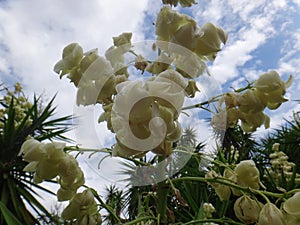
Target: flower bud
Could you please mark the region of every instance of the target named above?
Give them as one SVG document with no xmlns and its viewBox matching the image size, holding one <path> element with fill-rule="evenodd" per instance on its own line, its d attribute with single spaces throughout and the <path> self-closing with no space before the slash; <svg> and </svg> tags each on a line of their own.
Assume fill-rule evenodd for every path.
<svg viewBox="0 0 300 225">
<path fill-rule="evenodd" d="M 258 225 L 285 225 L 284 217 L 282 212 L 272 203 L 268 203 L 264 205 L 259 215 Z"/>
<path fill-rule="evenodd" d="M 254 200 L 249 197 L 250 196 L 243 195 L 235 201 L 234 208 L 235 214 L 238 219 L 244 223 L 249 224 L 250 224 L 254 223 L 258 221 L 260 211 L 263 206 L 261 203 Z"/>
</svg>

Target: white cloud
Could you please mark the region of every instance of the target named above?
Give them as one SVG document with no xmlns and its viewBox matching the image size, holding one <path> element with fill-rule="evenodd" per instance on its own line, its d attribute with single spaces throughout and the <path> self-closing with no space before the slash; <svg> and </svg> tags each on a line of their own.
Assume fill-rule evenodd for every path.
<svg viewBox="0 0 300 225">
<path fill-rule="evenodd" d="M 0 4 L 0 80 L 4 80 L 1 74 L 5 74 L 5 78 L 9 77 L 12 82 L 19 81 L 24 84 L 26 93 L 45 93 L 45 98 L 51 98 L 54 93 L 58 92 L 56 103 L 58 105 L 59 115 L 72 114 L 75 110 L 76 90 L 66 79 L 60 80 L 52 70 L 54 64 L 60 58 L 63 47 L 71 42 L 78 42 L 87 50 L 98 47 L 101 54 L 113 43 L 111 37 L 126 31 L 136 32 L 132 39 L 136 41 L 143 40 L 146 31 L 153 29 L 152 23 L 161 5 L 159 1 L 153 1 L 141 0 L 137 1 L 127 0 L 92 0 L 87 2 L 78 0 L 68 0 L 64 1 L 56 0 L 29 0 L 25 1 L 11 0 Z M 207 3 L 199 0 L 199 3 L 192 11 L 200 25 L 208 21 L 214 22 L 223 27 L 229 34 L 229 40 L 211 67 L 210 71 L 219 84 L 223 84 L 229 80 L 237 80 L 231 84 L 236 88 L 247 78 L 251 80 L 255 79 L 263 72 L 254 66 L 250 68 L 244 66 L 254 59 L 259 63 L 264 64 L 263 59 L 256 59 L 254 52 L 270 40 L 274 39 L 280 32 L 285 33 L 290 28 L 291 18 L 285 18 L 285 14 L 294 12 L 286 1 L 282 0 L 271 1 L 261 0 L 254 1 L 240 0 L 231 0 L 227 1 L 213 0 Z M 104 147 L 113 140 L 113 136 L 106 129 L 106 123 L 99 125 L 92 122 L 102 113 L 100 108 L 90 111 L 85 107 L 86 113 L 82 123 L 83 127 L 79 127 L 80 136 L 75 132 L 71 133 L 82 145 L 94 148 Z M 298 55 L 300 47 L 300 37 L 296 30 L 283 46 L 282 57 L 278 62 L 278 70 L 285 75 L 289 73 L 299 74 L 300 59 Z M 109 173 L 119 168 L 105 160 L 100 170 L 97 169 L 97 164 L 101 157 L 95 154 L 95 159 L 82 164 L 83 169 L 87 172 L 87 184 L 100 189 L 114 178 Z M 272 128 L 282 123 L 282 115 L 291 115 L 292 110 L 299 109 L 298 105 L 284 103 L 277 115 L 272 115 Z M 190 124 L 197 129 L 200 140 L 206 140 L 209 136 L 207 125 L 204 121 L 194 118 L 190 120 Z M 288 92 L 292 93 L 291 97 L 296 96 L 300 89 L 300 85 L 294 85 Z M 151 17 L 150 21 L 144 22 L 144 12 L 147 8 L 147 15 Z M 207 85 L 206 95 L 211 97 L 211 86 Z M 203 100 L 203 96 L 198 96 L 195 102 Z M 300 5 L 300 1 L 294 0 L 293 3 Z M 278 23 L 277 18 L 283 20 Z M 101 180 L 99 175 L 103 171 Z M 192 115 L 200 116 L 196 113 Z"/>
<path fill-rule="evenodd" d="M 99 48 L 99 54 L 103 55 L 105 50 L 112 44 L 112 37 L 120 34 L 123 32 L 134 32 L 133 40 L 143 39 L 142 29 L 141 25 L 144 18 L 144 12 L 148 4 L 148 0 L 141 0 L 137 1 L 127 0 L 92 0 L 87 2 L 79 0 L 68 0 L 64 1 L 56 0 L 47 0 L 43 1 L 35 0 L 22 1 L 16 0 L 0 2 L 0 73 L 5 75 L 7 80 L 13 83 L 17 81 L 24 85 L 25 93 L 32 94 L 34 92 L 38 94 L 44 93 L 44 102 L 51 98 L 57 92 L 57 96 L 55 104 L 58 105 L 58 113 L 56 116 L 68 115 L 73 113 L 76 101 L 76 89 L 69 83 L 67 79 L 60 80 L 58 75 L 53 72 L 53 66 L 60 59 L 63 47 L 72 42 L 77 42 L 81 44 L 86 51 L 95 48 Z M 93 124 L 92 128 L 86 126 L 80 131 L 85 135 L 79 143 L 84 144 L 91 143 L 90 147 L 104 147 L 107 141 L 112 142 L 113 136 L 106 129 L 106 124 Z M 93 184 L 95 188 L 99 189 L 103 188 L 104 181 L 98 176 L 83 162 L 82 166 L 86 170 L 87 184 Z M 98 107 L 92 113 L 93 119 L 97 118 L 101 112 Z M 113 164 L 105 163 L 105 173 L 109 176 L 109 171 Z M 70 137 L 76 137 L 76 131 L 70 133 Z"/>
<path fill-rule="evenodd" d="M 0 58 L 0 73 L 3 73 L 5 75 L 9 74 L 9 68 L 7 62 L 4 58 Z"/>
<path fill-rule="evenodd" d="M 231 0 L 226 3 L 216 0 L 207 4 L 199 6 L 200 11 L 194 10 L 194 14 L 199 22 L 208 19 L 213 19 L 216 12 L 220 12 L 215 20 L 229 33 L 228 43 L 223 48 L 210 68 L 213 76 L 222 84 L 223 84 L 241 75 L 246 76 L 240 73 L 248 70 L 243 67 L 255 57 L 254 51 L 262 47 L 267 43 L 277 37 L 278 33 L 277 31 L 284 21 L 277 22 L 277 19 L 281 19 L 284 18 L 284 13 L 293 11 L 292 7 L 289 7 L 286 1 L 275 1 L 269 2 L 264 0 L 256 1 L 252 1 L 242 0 L 244 1 Z M 257 66 L 264 64 L 263 60 L 257 59 Z M 286 24 L 292 23 L 289 17 L 286 20 Z M 256 68 L 247 68 L 250 69 L 254 71 Z"/>
<path fill-rule="evenodd" d="M 300 0 L 294 0 L 292 1 L 300 7 Z"/>
<path fill-rule="evenodd" d="M 216 78 L 222 84 L 235 77 L 239 75 L 237 67 L 242 66 L 248 61 L 252 59 L 252 55 L 250 53 L 254 50 L 261 44 L 265 41 L 266 36 L 254 29 L 251 30 L 241 31 L 240 37 L 242 37 L 234 43 L 224 48 L 224 49 L 218 56 L 211 68 L 212 73 Z"/>
</svg>

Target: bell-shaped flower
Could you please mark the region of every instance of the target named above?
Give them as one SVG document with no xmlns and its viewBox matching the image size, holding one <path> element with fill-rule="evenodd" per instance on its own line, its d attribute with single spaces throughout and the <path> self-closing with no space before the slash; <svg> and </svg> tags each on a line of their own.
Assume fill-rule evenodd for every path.
<svg viewBox="0 0 300 225">
<path fill-rule="evenodd" d="M 291 75 L 288 80 L 285 82 L 283 81 L 277 72 L 272 70 L 268 72 L 261 75 L 258 80 L 255 81 L 254 86 L 258 92 L 258 95 L 261 99 L 261 101 L 264 101 L 269 109 L 273 110 L 278 108 L 282 103 L 288 101 L 284 97 L 287 88 L 292 84 L 293 78 Z"/>
<path fill-rule="evenodd" d="M 87 189 L 81 193 L 76 194 L 70 201 L 69 205 L 63 210 L 62 214 L 62 218 L 66 220 L 78 219 L 77 220 L 78 224 L 87 225 L 92 223 L 88 223 L 89 220 L 84 218 L 87 216 L 90 217 L 94 217 L 93 220 L 95 225 L 97 224 L 101 224 L 101 220 L 96 201 L 94 200 L 94 196 L 91 190 Z"/>
<path fill-rule="evenodd" d="M 125 32 L 120 35 L 116 37 L 113 37 L 113 40 L 114 46 L 119 47 L 124 45 L 129 44 L 131 45 L 131 41 L 132 33 L 130 32 Z"/>
<path fill-rule="evenodd" d="M 68 73 L 68 72 L 79 64 L 83 56 L 83 50 L 81 46 L 79 44 L 75 43 L 71 43 L 63 49 L 62 58 L 59 62 L 58 61 L 54 67 L 54 71 L 62 76 Z"/>
<path fill-rule="evenodd" d="M 70 82 L 74 83 L 75 87 L 78 87 L 80 80 L 81 82 L 82 77 L 82 73 L 79 67 L 74 67 L 76 68 L 73 68 L 70 72 L 67 77 L 68 78 L 70 79 Z"/>
<path fill-rule="evenodd" d="M 180 3 L 182 7 L 190 7 L 193 5 L 191 4 L 196 4 L 198 3 L 194 0 L 179 0 Z"/>
<path fill-rule="evenodd" d="M 298 219 L 300 219 L 300 192 L 298 192 L 293 195 L 293 196 L 286 200 L 283 204 L 283 208 L 286 213 L 297 218 Z"/>
<path fill-rule="evenodd" d="M 27 140 L 22 144 L 21 149 L 19 155 L 22 155 L 23 153 L 23 159 L 28 162 L 38 161 L 42 159 L 46 154 L 46 150 L 43 147 L 40 142 L 32 138 Z"/>
<path fill-rule="evenodd" d="M 221 201 L 226 201 L 230 199 L 231 194 L 231 190 L 229 186 L 221 184 L 220 184 L 215 187 L 214 188 L 215 191 Z"/>
<path fill-rule="evenodd" d="M 300 224 L 300 219 L 296 217 L 286 213 L 284 213 L 284 215 L 285 225 L 296 225 Z"/>
<path fill-rule="evenodd" d="M 205 23 L 201 28 L 202 33 L 204 34 L 197 38 L 197 43 L 195 51 L 196 54 L 200 56 L 205 56 L 209 59 L 212 60 L 216 57 L 217 51 L 218 53 L 221 49 L 221 43 L 225 44 L 228 38 L 226 33 L 222 28 L 218 27 L 211 23 Z"/>
<path fill-rule="evenodd" d="M 234 170 L 237 176 L 237 184 L 245 187 L 249 187 L 255 189 L 259 189 L 260 185 L 259 172 L 253 160 L 244 160 L 237 164 Z"/>
<path fill-rule="evenodd" d="M 284 82 L 276 71 L 272 70 L 270 71 L 265 73 L 261 75 L 260 75 L 259 79 L 255 81 L 254 86 L 255 88 L 264 93 L 270 93 L 274 91 L 275 90 L 281 90 L 282 94 L 286 91 L 284 90 L 289 87 L 292 83 L 292 76 L 290 76 L 289 80 L 286 82 Z"/>
<path fill-rule="evenodd" d="M 236 200 L 234 206 L 234 211 L 237 218 L 244 223 L 248 224 L 252 224 L 258 221 L 259 215 L 261 210 L 263 206 L 263 204 L 250 198 L 249 196 L 245 195 L 243 195 Z"/>
<path fill-rule="evenodd" d="M 179 26 L 180 26 L 186 22 L 186 17 L 173 10 L 168 6 L 164 6 L 160 11 L 157 16 L 156 23 L 155 22 L 156 29 L 155 33 L 158 37 L 158 39 L 164 41 L 168 41 L 170 40 L 170 36 L 172 35 L 178 30 Z"/>
<path fill-rule="evenodd" d="M 259 215 L 258 225 L 284 225 L 286 224 L 284 218 L 284 216 L 281 210 L 276 207 L 277 206 L 272 203 L 268 203 L 264 205 Z"/>
<path fill-rule="evenodd" d="M 45 160 L 39 161 L 36 166 L 35 176 L 38 178 L 45 180 L 52 179 L 58 176 L 59 172 L 59 166 L 50 160 Z"/>
<path fill-rule="evenodd" d="M 258 96 L 256 91 L 252 90 L 247 90 L 247 91 L 241 94 L 237 95 L 237 104 L 239 108 L 240 111 L 246 113 L 255 113 L 262 112 L 266 106 L 261 100 Z"/>
<path fill-rule="evenodd" d="M 263 124 L 266 129 L 270 127 L 270 117 L 262 112 L 257 112 L 259 113 L 247 113 L 249 114 L 244 113 L 240 113 L 242 123 L 241 124 L 242 129 L 246 132 L 252 132 L 257 131 L 255 130 Z"/>
<path fill-rule="evenodd" d="M 198 26 L 195 20 L 192 19 L 187 17 L 186 23 L 178 28 L 178 30 L 171 35 L 171 37 L 170 41 L 175 44 L 177 44 L 190 50 L 193 51 L 195 50 L 197 43 L 196 38 L 200 36 L 201 36 L 200 28 Z M 169 47 L 169 49 L 175 49 L 171 47 L 176 47 L 171 44 Z"/>
</svg>

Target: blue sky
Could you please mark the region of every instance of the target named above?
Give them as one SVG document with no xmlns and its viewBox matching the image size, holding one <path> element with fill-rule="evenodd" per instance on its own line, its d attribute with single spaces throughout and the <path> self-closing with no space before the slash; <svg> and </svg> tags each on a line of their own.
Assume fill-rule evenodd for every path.
<svg viewBox="0 0 300 225">
<path fill-rule="evenodd" d="M 24 85 L 25 92 L 31 95 L 35 93 L 44 94 L 45 100 L 49 99 L 58 92 L 56 103 L 58 107 L 58 115 L 72 114 L 73 112 L 85 114 L 88 121 L 82 121 L 85 125 L 69 135 L 78 139 L 81 145 L 92 147 L 104 147 L 113 141 L 113 136 L 105 129 L 106 125 L 93 123 L 101 112 L 100 106 L 96 108 L 89 107 L 82 109 L 76 108 L 76 90 L 66 79 L 60 80 L 52 70 L 53 66 L 60 57 L 63 47 L 72 42 L 79 42 L 85 50 L 98 48 L 101 55 L 112 43 L 111 37 L 124 32 L 133 31 L 133 42 L 137 42 L 155 38 L 153 22 L 161 6 L 160 0 L 92 0 L 88 1 L 74 0 L 26 0 L 0 1 L 0 82 L 11 84 L 18 81 Z M 200 26 L 209 21 L 223 27 L 229 34 L 228 42 L 215 60 L 209 67 L 215 83 L 221 87 L 222 92 L 230 91 L 230 86 L 237 88 L 243 86 L 247 80 L 253 81 L 262 73 L 275 68 L 285 81 L 290 74 L 294 74 L 294 83 L 285 95 L 290 99 L 300 99 L 299 93 L 300 55 L 300 0 L 229 0 L 225 1 L 217 0 L 208 1 L 198 0 L 198 4 L 191 9 L 176 8 L 194 17 Z M 270 113 L 271 117 L 271 127 L 274 128 L 283 123 L 283 118 L 289 119 L 293 111 L 300 110 L 299 106 L 296 102 L 290 101 L 282 105 L 280 109 Z M 102 167 L 101 176 L 106 177 L 106 181 L 97 179 L 100 172 L 87 174 L 89 184 L 101 187 L 107 180 L 111 181 L 109 170 L 113 170 L 107 161 Z M 199 132 L 199 139 L 207 137 L 200 130 L 206 130 L 206 123 L 202 120 L 189 122 L 197 125 Z M 92 168 L 97 171 L 96 163 L 82 163 L 85 170 Z M 263 129 L 259 129 L 258 133 L 267 132 Z"/>
</svg>

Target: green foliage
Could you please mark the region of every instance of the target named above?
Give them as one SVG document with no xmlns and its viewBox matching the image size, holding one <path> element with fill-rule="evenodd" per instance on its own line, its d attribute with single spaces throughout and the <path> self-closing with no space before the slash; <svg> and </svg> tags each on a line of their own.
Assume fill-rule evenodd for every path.
<svg viewBox="0 0 300 225">
<path fill-rule="evenodd" d="M 2 113 L 0 119 L 1 126 L 0 131 L 0 182 L 1 206 L 0 223 L 9 225 L 14 224 L 37 224 L 41 223 L 37 219 L 37 215 L 45 215 L 51 218 L 51 216 L 47 209 L 41 204 L 37 198 L 38 194 L 35 190 L 41 190 L 51 194 L 55 193 L 37 184 L 33 183 L 33 175 L 22 170 L 27 165 L 18 154 L 23 143 L 29 136 L 33 137 L 40 141 L 58 139 L 68 141 L 68 139 L 62 135 L 69 130 L 71 116 L 68 116 L 52 119 L 56 108 L 53 106 L 54 96 L 44 108 L 40 103 L 42 98 L 34 97 L 33 104 L 29 103 L 25 96 L 17 92 L 13 94 L 8 90 L 8 94 L 3 97 L 0 101 Z M 28 108 L 23 108 L 24 112 L 21 117 L 17 110 L 20 110 L 20 99 L 25 100 Z M 32 210 L 28 210 L 28 206 L 32 208 Z"/>
</svg>

